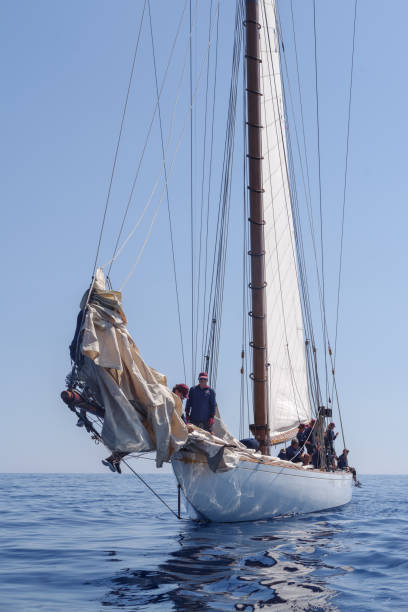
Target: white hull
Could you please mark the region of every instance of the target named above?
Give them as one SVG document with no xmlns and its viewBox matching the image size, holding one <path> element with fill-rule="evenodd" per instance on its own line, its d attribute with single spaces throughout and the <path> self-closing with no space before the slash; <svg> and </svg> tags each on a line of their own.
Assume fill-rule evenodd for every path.
<svg viewBox="0 0 408 612">
<path fill-rule="evenodd" d="M 350 501 L 352 496 L 352 477 L 350 473 L 340 472 L 333 473 L 262 464 L 241 460 L 235 469 L 214 473 L 210 470 L 206 461 L 183 457 L 183 453 L 178 453 L 172 460 L 173 470 L 186 498 L 198 515 L 207 520 L 218 522 L 228 522 L 251 521 L 270 518 L 293 513 L 306 513 L 344 505 Z"/>
</svg>

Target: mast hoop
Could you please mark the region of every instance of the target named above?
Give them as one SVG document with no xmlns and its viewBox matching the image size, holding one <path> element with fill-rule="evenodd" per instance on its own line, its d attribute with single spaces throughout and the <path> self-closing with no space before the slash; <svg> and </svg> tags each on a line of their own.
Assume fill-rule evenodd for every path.
<svg viewBox="0 0 408 612">
<path fill-rule="evenodd" d="M 265 315 L 258 315 L 253 313 L 253 311 L 249 311 L 248 314 L 251 318 L 261 319 L 265 319 Z"/>
<path fill-rule="evenodd" d="M 248 153 L 247 155 L 246 153 L 246 157 L 250 159 L 260 161 L 264 159 L 264 157 L 263 156 L 259 156 L 253 155 Z M 256 126 L 256 127 L 260 127 L 259 126 Z M 263 127 L 264 126 L 260 126 L 261 127 Z"/>
<path fill-rule="evenodd" d="M 250 59 L 259 63 L 262 63 L 262 59 L 248 54 L 245 54 L 245 58 L 248 59 Z"/>
<path fill-rule="evenodd" d="M 268 382 L 268 379 L 266 378 L 259 378 L 255 377 L 254 373 L 250 373 L 249 376 L 252 381 L 257 382 Z"/>
<path fill-rule="evenodd" d="M 251 424 L 249 427 L 252 432 L 259 431 L 270 431 L 270 429 L 268 425 L 267 424 L 263 425 L 259 425 Z"/>
<path fill-rule="evenodd" d="M 249 257 L 250 256 L 260 257 L 265 255 L 265 250 L 264 250 L 260 252 L 256 252 L 249 250 L 248 253 Z"/>
<path fill-rule="evenodd" d="M 246 87 L 246 91 L 249 93 L 251 93 L 258 96 L 262 96 L 265 95 L 261 92 L 260 91 L 247 88 Z"/>
<path fill-rule="evenodd" d="M 250 19 L 246 20 L 244 20 L 243 23 L 244 27 L 247 27 L 248 24 L 251 24 L 256 25 L 257 29 L 260 30 L 262 26 L 261 25 L 260 23 L 254 20 Z"/>
<path fill-rule="evenodd" d="M 250 347 L 257 350 L 266 350 L 266 348 L 265 346 L 261 346 L 257 345 L 252 341 L 250 341 L 249 344 Z"/>
<path fill-rule="evenodd" d="M 254 285 L 254 284 L 250 282 L 248 285 L 249 289 L 254 290 L 261 290 L 266 288 L 267 284 L 267 283 L 265 280 L 264 283 L 261 285 Z"/>
<path fill-rule="evenodd" d="M 249 185 L 248 184 L 247 189 L 253 192 L 261 194 L 265 192 L 265 189 L 261 188 L 261 189 L 253 187 Z"/>
<path fill-rule="evenodd" d="M 266 222 L 265 220 L 262 220 L 261 222 L 253 220 L 250 216 L 248 219 L 248 220 L 251 224 L 252 223 L 256 225 L 263 226 L 267 223 Z"/>
</svg>

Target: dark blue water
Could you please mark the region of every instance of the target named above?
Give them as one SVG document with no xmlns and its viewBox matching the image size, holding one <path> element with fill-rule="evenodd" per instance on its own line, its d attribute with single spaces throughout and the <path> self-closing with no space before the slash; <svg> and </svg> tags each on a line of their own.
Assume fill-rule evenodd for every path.
<svg viewBox="0 0 408 612">
<path fill-rule="evenodd" d="M 84 611 L 93 610 L 258 610 L 408 610 L 408 476 L 365 476 L 362 489 L 354 489 L 353 501 L 343 508 L 302 516 L 254 523 L 197 525 L 189 521 L 178 521 L 132 475 L 0 475 L 0 575 L 0 606 L 2 610 Z M 147 479 L 161 492 L 172 507 L 176 508 L 176 487 L 172 475 L 146 475 Z"/>
</svg>

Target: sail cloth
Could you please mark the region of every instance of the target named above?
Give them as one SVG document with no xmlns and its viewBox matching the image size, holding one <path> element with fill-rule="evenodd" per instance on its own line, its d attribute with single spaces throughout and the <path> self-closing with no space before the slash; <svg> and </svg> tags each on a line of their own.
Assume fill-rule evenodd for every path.
<svg viewBox="0 0 408 612">
<path fill-rule="evenodd" d="M 311 408 L 308 390 L 304 335 L 298 280 L 294 233 L 287 165 L 287 150 L 278 39 L 274 0 L 260 0 L 259 5 L 261 67 L 262 147 L 262 168 L 264 195 L 266 292 L 267 338 L 269 370 L 269 425 L 272 438 L 311 418 Z"/>
<path fill-rule="evenodd" d="M 156 450 L 156 464 L 158 468 L 186 443 L 188 433 L 181 416 L 183 410 L 181 400 L 171 392 L 166 383 L 166 377 L 145 364 L 126 327 L 126 318 L 121 305 L 121 293 L 114 291 L 106 290 L 104 276 L 102 270 L 98 269 L 84 319 L 81 351 L 85 358 L 79 375 L 86 380 L 105 410 L 105 415 L 101 435 L 104 442 L 112 451 L 133 452 Z M 85 307 L 88 293 L 86 293 L 80 306 Z"/>
<path fill-rule="evenodd" d="M 103 271 L 98 268 L 89 301 L 87 291 L 81 301 L 81 310 L 86 310 L 81 332 L 81 352 L 84 357 L 80 364 L 79 377 L 89 386 L 98 402 L 104 407 L 105 412 L 101 435 L 104 442 L 112 451 L 126 453 L 156 450 L 156 464 L 159 468 L 183 447 L 191 456 L 197 454 L 205 457 L 212 472 L 233 469 L 239 461 L 236 451 L 246 451 L 245 447 L 229 434 L 219 416 L 218 409 L 214 424 L 214 436 L 196 427 L 189 433 L 181 417 L 183 409 L 181 401 L 167 386 L 166 377 L 145 364 L 126 327 L 127 320 L 121 305 L 121 293 L 106 289 Z"/>
</svg>

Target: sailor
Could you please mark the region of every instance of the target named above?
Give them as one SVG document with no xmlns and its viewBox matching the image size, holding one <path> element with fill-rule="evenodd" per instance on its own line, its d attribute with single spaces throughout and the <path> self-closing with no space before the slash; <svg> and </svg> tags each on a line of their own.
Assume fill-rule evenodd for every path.
<svg viewBox="0 0 408 612">
<path fill-rule="evenodd" d="M 348 449 L 344 449 L 342 453 L 338 458 L 337 465 L 338 469 L 343 470 L 344 470 L 349 467 L 348 466 L 348 460 L 347 456 L 349 452 L 349 450 Z"/>
<path fill-rule="evenodd" d="M 278 456 L 279 459 L 283 460 L 287 460 L 286 453 L 286 449 L 284 448 L 282 448 L 279 453 Z"/>
<path fill-rule="evenodd" d="M 306 425 L 304 434 L 305 432 L 306 439 L 305 446 L 308 453 L 308 454 L 313 455 L 315 448 L 315 434 L 314 430 L 316 421 L 313 419 Z"/>
<path fill-rule="evenodd" d="M 344 448 L 342 453 L 338 458 L 337 462 L 337 466 L 339 470 L 345 470 L 351 472 L 356 486 L 361 486 L 361 484 L 357 479 L 356 472 L 355 468 L 351 467 L 348 466 L 348 456 L 349 450 Z"/>
<path fill-rule="evenodd" d="M 183 400 L 187 398 L 189 393 L 189 389 L 188 386 L 182 383 L 179 383 L 173 387 L 172 392 L 178 396 L 181 400 L 183 403 Z"/>
<path fill-rule="evenodd" d="M 185 413 L 186 422 L 200 427 L 212 433 L 216 408 L 215 391 L 208 386 L 208 374 L 205 372 L 201 372 L 198 378 L 199 384 L 191 388 L 190 388 L 186 404 Z"/>
<path fill-rule="evenodd" d="M 298 429 L 298 431 L 296 435 L 299 445 L 299 449 L 300 453 L 303 453 L 304 449 L 305 441 L 306 443 L 307 436 L 305 432 L 305 425 L 306 424 L 300 423 Z"/>
<path fill-rule="evenodd" d="M 319 469 L 321 466 L 320 447 L 320 446 L 317 442 L 314 446 L 314 448 L 313 453 L 311 457 L 311 461 L 315 469 Z"/>
<path fill-rule="evenodd" d="M 325 437 L 328 449 L 334 456 L 335 454 L 334 442 L 338 435 L 338 432 L 334 434 L 334 430 L 335 426 L 334 422 L 330 422 L 328 426 L 326 432 Z"/>
<path fill-rule="evenodd" d="M 303 463 L 303 465 L 307 465 L 310 461 L 310 457 L 306 454 L 302 454 L 299 448 L 299 443 L 297 437 L 291 440 L 291 444 L 286 450 L 286 460 L 291 461 L 295 463 Z"/>
</svg>

